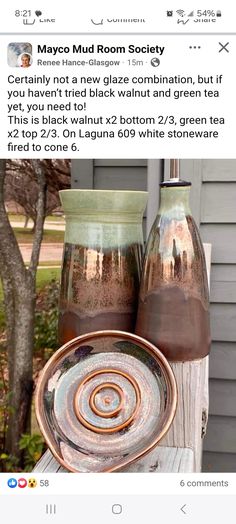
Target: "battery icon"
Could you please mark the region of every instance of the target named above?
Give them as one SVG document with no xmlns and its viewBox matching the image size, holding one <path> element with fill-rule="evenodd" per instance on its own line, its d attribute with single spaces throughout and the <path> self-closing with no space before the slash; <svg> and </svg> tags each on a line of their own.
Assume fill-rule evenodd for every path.
<svg viewBox="0 0 236 524">
<path fill-rule="evenodd" d="M 219 17 L 223 16 L 222 15 L 222 12 L 219 10 L 216 11 L 216 16 Z"/>
</svg>

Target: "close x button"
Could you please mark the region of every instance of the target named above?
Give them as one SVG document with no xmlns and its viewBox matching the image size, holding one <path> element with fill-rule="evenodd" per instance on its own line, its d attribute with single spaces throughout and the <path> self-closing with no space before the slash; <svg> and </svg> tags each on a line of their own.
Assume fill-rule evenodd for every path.
<svg viewBox="0 0 236 524">
<path fill-rule="evenodd" d="M 230 42 L 228 42 L 224 44 L 220 42 L 219 41 L 219 45 L 220 47 L 218 52 L 221 53 L 223 51 L 227 52 L 228 54 L 229 52 L 229 48 L 228 50 L 229 43 Z"/>
</svg>

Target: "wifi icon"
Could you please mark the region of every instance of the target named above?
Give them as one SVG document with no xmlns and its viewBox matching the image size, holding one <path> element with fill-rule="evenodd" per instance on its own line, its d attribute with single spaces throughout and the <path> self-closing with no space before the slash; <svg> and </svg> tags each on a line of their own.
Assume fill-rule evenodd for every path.
<svg viewBox="0 0 236 524">
<path fill-rule="evenodd" d="M 177 10 L 176 12 L 179 16 L 184 17 L 185 15 L 185 11 L 183 10 Z"/>
</svg>

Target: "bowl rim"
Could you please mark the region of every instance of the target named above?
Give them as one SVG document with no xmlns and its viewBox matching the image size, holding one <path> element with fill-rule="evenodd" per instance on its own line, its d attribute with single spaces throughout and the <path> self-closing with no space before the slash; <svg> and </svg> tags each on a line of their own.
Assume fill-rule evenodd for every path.
<svg viewBox="0 0 236 524">
<path fill-rule="evenodd" d="M 107 193 L 111 194 L 118 193 L 122 193 L 139 194 L 148 195 L 148 191 L 146 190 L 121 190 L 113 189 L 115 190 L 109 189 L 91 189 L 67 188 L 69 189 L 64 189 L 59 191 L 59 193 L 70 193 L 74 192 L 74 193 L 78 192 L 83 193 L 81 192 L 88 193 L 93 193 L 91 194 L 100 193 Z"/>
</svg>

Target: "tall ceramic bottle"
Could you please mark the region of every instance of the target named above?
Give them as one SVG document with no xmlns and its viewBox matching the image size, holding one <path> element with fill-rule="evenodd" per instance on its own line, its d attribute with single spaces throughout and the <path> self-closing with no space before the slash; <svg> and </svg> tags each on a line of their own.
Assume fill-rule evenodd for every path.
<svg viewBox="0 0 236 524">
<path fill-rule="evenodd" d="M 112 329 L 134 332 L 137 311 L 143 244 L 142 219 L 147 200 L 147 192 L 131 191 L 68 190 L 60 191 L 60 196 L 66 219 L 64 255 L 62 270 L 60 302 L 59 307 L 59 339 L 61 344 L 65 343 L 79 335 L 97 330 Z"/>
<path fill-rule="evenodd" d="M 189 206 L 189 196 L 191 183 L 180 180 L 178 174 L 178 161 L 171 161 L 171 175 L 170 180 L 161 184 L 161 197 L 160 208 L 151 230 L 147 245 L 141 282 L 137 320 L 135 332 L 155 344 L 170 361 L 186 361 L 204 358 L 210 351 L 209 302 L 207 276 L 204 252 L 200 236 Z"/>
</svg>

